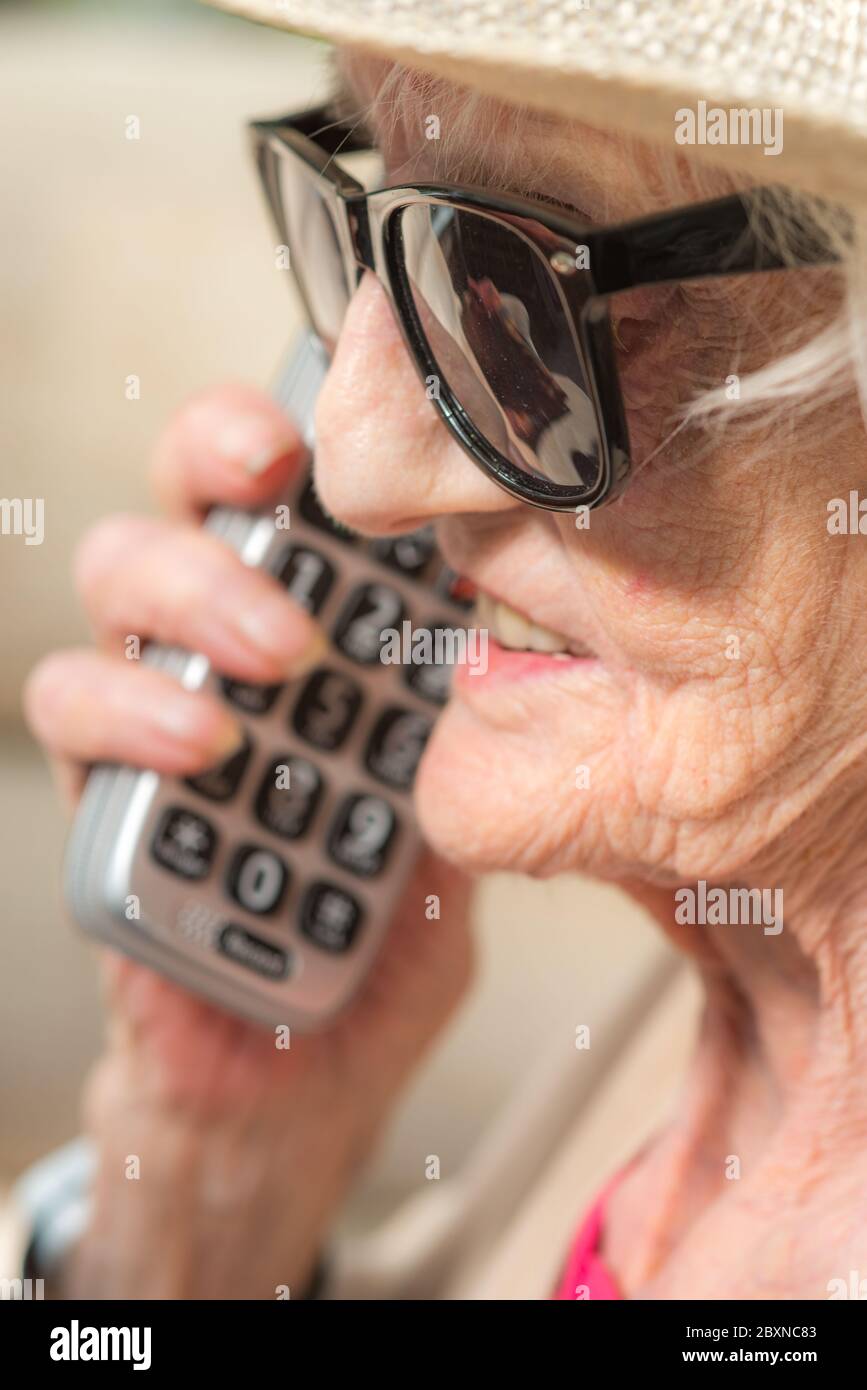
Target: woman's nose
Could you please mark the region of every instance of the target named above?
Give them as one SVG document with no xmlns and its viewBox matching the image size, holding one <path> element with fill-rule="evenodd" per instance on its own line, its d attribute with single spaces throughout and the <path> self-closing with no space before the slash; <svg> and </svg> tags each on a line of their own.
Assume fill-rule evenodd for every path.
<svg viewBox="0 0 867 1390">
<path fill-rule="evenodd" d="M 367 272 L 352 299 L 316 410 L 316 483 L 324 505 L 338 519 L 357 531 L 381 535 L 413 529 L 446 514 L 505 511 L 520 505 L 482 473 L 465 454 L 440 419 L 411 360 L 387 296 L 375 276 Z"/>
</svg>

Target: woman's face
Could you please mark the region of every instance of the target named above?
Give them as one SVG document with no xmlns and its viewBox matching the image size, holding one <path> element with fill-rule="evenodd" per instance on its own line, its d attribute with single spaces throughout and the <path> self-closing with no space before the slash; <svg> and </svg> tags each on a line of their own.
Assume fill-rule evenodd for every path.
<svg viewBox="0 0 867 1390">
<path fill-rule="evenodd" d="M 366 276 L 352 302 L 318 407 L 317 480 L 325 505 L 353 528 L 382 535 L 434 522 L 447 561 L 494 601 L 487 673 L 462 670 L 424 758 L 417 786 L 418 810 L 428 838 L 447 855 L 475 870 L 509 868 L 540 876 L 575 867 L 609 878 L 655 878 L 662 882 L 744 873 L 759 861 L 776 864 L 821 831 L 808 815 L 768 856 L 762 853 L 862 750 L 864 607 L 856 598 L 863 563 L 858 537 L 828 535 L 828 502 L 858 487 L 863 475 L 863 428 L 849 396 L 799 422 L 793 409 L 769 420 L 672 431 L 674 409 L 702 390 L 719 388 L 775 359 L 822 327 L 835 287 L 826 271 L 790 272 L 620 296 L 611 302 L 636 469 L 624 496 L 577 528 L 574 516 L 536 511 L 508 497 L 474 466 L 439 421 L 409 358 L 387 298 L 373 275 Z M 484 103 L 484 122 L 460 120 L 460 97 L 441 84 L 403 83 L 397 107 L 382 92 L 393 76 L 381 61 L 348 55 L 342 63 L 360 108 L 377 131 L 390 182 L 448 178 L 505 187 L 567 202 L 596 222 L 613 222 L 700 196 L 685 165 L 680 199 L 665 194 L 651 157 L 597 131 Z M 440 140 L 426 140 L 426 115 L 440 114 Z"/>
</svg>

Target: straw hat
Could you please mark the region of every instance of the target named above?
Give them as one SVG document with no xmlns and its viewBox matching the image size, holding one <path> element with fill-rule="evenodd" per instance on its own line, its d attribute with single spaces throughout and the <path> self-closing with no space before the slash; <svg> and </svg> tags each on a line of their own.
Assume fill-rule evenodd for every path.
<svg viewBox="0 0 867 1390">
<path fill-rule="evenodd" d="M 684 112 L 694 112 L 695 153 L 705 159 L 735 163 L 767 183 L 789 183 L 851 205 L 867 206 L 867 0 L 205 0 L 222 8 L 265 24 L 368 48 L 504 99 L 667 143 L 688 129 Z M 735 110 L 782 112 L 782 150 L 777 154 L 765 154 L 766 143 L 737 143 Z"/>
</svg>

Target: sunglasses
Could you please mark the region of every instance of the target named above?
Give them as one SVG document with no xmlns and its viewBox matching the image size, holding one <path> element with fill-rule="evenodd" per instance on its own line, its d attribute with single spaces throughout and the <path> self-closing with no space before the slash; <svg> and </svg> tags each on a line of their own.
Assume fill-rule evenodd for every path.
<svg viewBox="0 0 867 1390">
<path fill-rule="evenodd" d="M 434 408 L 476 465 L 510 495 L 551 512 L 597 507 L 618 495 L 630 475 L 631 457 L 608 298 L 621 291 L 664 283 L 793 268 L 757 226 L 747 198 L 734 195 L 613 226 L 597 227 L 541 202 L 462 186 L 432 185 L 391 187 L 369 192 L 336 161 L 338 155 L 372 149 L 349 126 L 331 121 L 325 107 L 280 119 L 254 121 L 250 126 L 254 154 L 270 212 L 313 329 L 331 356 L 352 294 L 366 269 L 377 276 L 389 298 L 408 349 Z M 840 258 L 830 246 L 805 241 L 797 264 L 830 264 Z"/>
</svg>

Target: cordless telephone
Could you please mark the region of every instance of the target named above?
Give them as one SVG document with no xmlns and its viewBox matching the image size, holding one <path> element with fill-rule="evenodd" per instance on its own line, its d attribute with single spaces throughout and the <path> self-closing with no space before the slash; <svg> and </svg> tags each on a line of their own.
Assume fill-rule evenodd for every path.
<svg viewBox="0 0 867 1390">
<path fill-rule="evenodd" d="M 380 658 L 381 633 L 409 621 L 415 631 L 467 626 L 461 582 L 439 559 L 431 530 L 367 541 L 335 523 L 318 502 L 308 465 L 279 505 L 255 513 L 216 507 L 204 524 L 249 563 L 267 569 L 325 629 L 331 648 L 318 668 L 282 685 L 252 685 L 222 676 L 201 653 L 149 646 L 140 658 L 175 676 L 187 689 L 210 689 L 228 702 L 245 729 L 245 744 L 223 764 L 186 779 L 128 767 L 100 765 L 91 770 L 71 833 L 66 862 L 67 897 L 82 929 L 224 1007 L 263 1024 L 312 1029 L 325 1024 L 348 1003 L 371 967 L 421 845 L 410 799 L 414 773 L 439 708 L 447 698 L 449 667 L 445 663 L 385 664 Z M 274 392 L 312 446 L 313 404 L 327 364 L 317 338 L 304 334 Z"/>
</svg>

